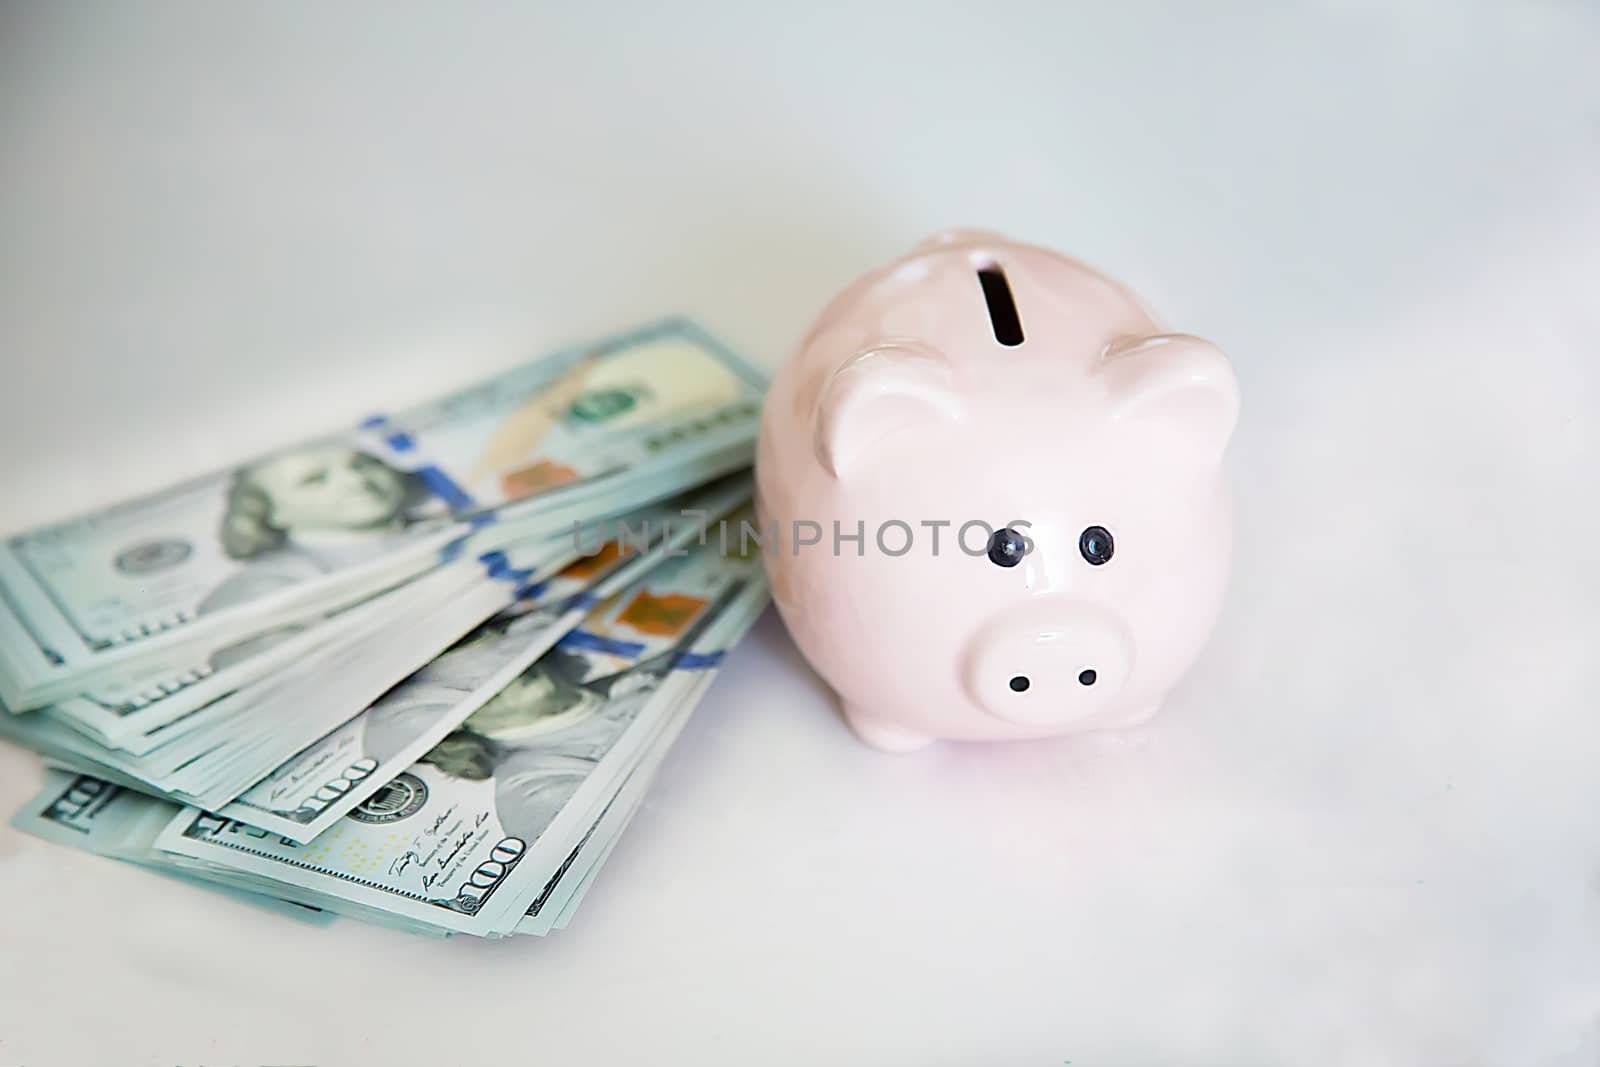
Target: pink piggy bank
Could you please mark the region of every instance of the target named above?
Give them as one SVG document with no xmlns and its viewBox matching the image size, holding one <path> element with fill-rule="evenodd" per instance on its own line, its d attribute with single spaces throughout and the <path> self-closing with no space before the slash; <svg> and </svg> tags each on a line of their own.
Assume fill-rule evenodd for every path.
<svg viewBox="0 0 1600 1067">
<path fill-rule="evenodd" d="M 1231 495 L 1220 463 L 1239 411 L 1236 381 L 1225 355 L 1204 339 L 1166 331 L 1131 292 L 1065 255 L 983 233 L 941 234 L 850 286 L 829 305 L 771 384 L 762 415 L 756 466 L 758 508 L 774 599 L 801 652 L 840 695 L 845 718 L 863 740 L 884 750 L 909 751 L 936 739 L 1004 740 L 1135 725 L 1152 716 L 1200 650 L 1220 607 L 1230 563 Z"/>
</svg>

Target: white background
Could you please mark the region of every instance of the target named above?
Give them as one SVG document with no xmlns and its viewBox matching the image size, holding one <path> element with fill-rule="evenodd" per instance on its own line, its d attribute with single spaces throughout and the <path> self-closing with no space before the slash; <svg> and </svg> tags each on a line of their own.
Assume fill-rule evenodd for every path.
<svg viewBox="0 0 1600 1067">
<path fill-rule="evenodd" d="M 977 224 L 1067 249 L 1132 282 L 1179 328 L 1214 338 L 1235 358 L 1246 404 L 1230 462 L 1239 485 L 1236 578 L 1216 638 L 1155 725 L 1124 737 L 878 755 L 855 742 L 771 616 L 732 659 L 572 928 L 547 941 L 429 943 L 346 920 L 317 930 L 130 868 L 0 832 L 0 1064 L 837 1063 L 1107 1065 L 1590 1065 L 1600 1061 L 1600 594 L 1596 364 L 1600 317 L 1600 15 L 1590 3 L 1126 4 L 645 4 L 457 5 L 33 3 L 0 6 L 0 527 L 12 530 L 127 496 L 472 380 L 552 346 L 674 310 L 695 314 L 760 363 L 774 366 L 833 289 L 933 229 Z M 0 808 L 15 809 L 39 780 L 34 757 L 0 745 Z"/>
</svg>

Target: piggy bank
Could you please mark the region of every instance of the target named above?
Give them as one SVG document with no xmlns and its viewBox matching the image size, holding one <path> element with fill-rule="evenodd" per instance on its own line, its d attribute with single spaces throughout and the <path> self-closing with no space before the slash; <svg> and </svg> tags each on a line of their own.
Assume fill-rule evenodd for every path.
<svg viewBox="0 0 1600 1067">
<path fill-rule="evenodd" d="M 941 234 L 854 283 L 830 303 L 772 382 L 763 410 L 756 464 L 758 518 L 774 600 L 800 651 L 839 695 L 846 722 L 869 744 L 892 752 L 916 749 L 935 739 L 1004 740 L 1131 726 L 1153 715 L 1202 647 L 1220 607 L 1230 563 L 1231 505 L 1221 461 L 1238 416 L 1238 388 L 1228 360 L 1215 346 L 1194 336 L 1169 332 L 1128 289 L 1069 257 L 990 234 L 964 231 Z"/>
</svg>

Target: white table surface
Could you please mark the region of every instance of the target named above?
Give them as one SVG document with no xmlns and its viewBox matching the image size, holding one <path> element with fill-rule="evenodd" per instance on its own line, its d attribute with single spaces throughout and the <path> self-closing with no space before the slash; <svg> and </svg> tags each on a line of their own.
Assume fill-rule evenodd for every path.
<svg viewBox="0 0 1600 1067">
<path fill-rule="evenodd" d="M 546 941 L 433 943 L 349 921 L 312 929 L 166 879 L 0 831 L 0 1064 L 623 1064 L 1566 1065 L 1600 1061 L 1600 591 L 1596 363 L 1600 321 L 1600 15 L 1589 3 L 953 5 L 575 4 L 456 10 L 454 6 L 16 3 L 0 10 L 0 521 L 8 531 L 104 503 L 486 375 L 555 343 L 684 309 L 771 367 L 834 288 L 933 229 L 978 224 L 1068 249 L 1129 280 L 1182 328 L 1218 340 L 1236 361 L 1246 405 L 1230 461 L 1239 485 L 1236 578 L 1217 635 L 1160 720 L 1130 736 L 881 756 L 857 744 L 770 615 L 732 658 L 571 929 Z M 0 809 L 14 810 L 37 786 L 37 760 L 0 744 Z"/>
</svg>

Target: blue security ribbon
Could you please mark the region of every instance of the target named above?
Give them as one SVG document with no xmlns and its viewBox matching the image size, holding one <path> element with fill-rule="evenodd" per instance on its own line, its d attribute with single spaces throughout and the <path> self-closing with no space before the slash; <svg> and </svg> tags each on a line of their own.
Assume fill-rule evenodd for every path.
<svg viewBox="0 0 1600 1067">
<path fill-rule="evenodd" d="M 515 591 L 515 598 L 521 600 L 535 600 L 542 596 L 549 585 L 548 579 L 534 583 L 524 584 Z"/>
<path fill-rule="evenodd" d="M 412 472 L 421 478 L 431 492 L 446 503 L 453 514 L 458 515 L 475 510 L 477 506 L 472 497 L 437 465 L 424 464 L 412 468 Z M 416 436 L 403 430 L 395 430 L 384 435 L 383 440 L 395 453 L 404 455 L 417 452 Z M 390 424 L 387 416 L 376 414 L 364 419 L 360 424 L 361 429 L 375 433 L 382 431 Z M 473 521 L 478 527 L 494 520 L 491 514 L 490 518 L 474 517 Z"/>
<path fill-rule="evenodd" d="M 673 660 L 673 669 L 692 670 L 700 670 L 714 668 L 719 665 L 725 654 L 721 649 L 710 653 L 699 653 L 683 652 L 678 654 Z"/>
<path fill-rule="evenodd" d="M 520 568 L 514 567 L 505 552 L 500 550 L 494 550 L 481 554 L 478 558 L 485 568 L 486 574 L 490 579 L 504 581 L 517 585 L 520 589 L 534 573 L 533 568 Z"/>
<path fill-rule="evenodd" d="M 476 509 L 476 502 L 440 468 L 433 465 L 425 465 L 414 469 L 433 494 L 443 500 L 454 514 L 458 515 Z M 491 516 L 482 522 L 476 516 L 473 521 L 476 527 L 494 521 L 492 513 L 485 513 Z"/>
<path fill-rule="evenodd" d="M 563 611 L 569 611 L 580 608 L 585 609 L 591 608 L 600 602 L 600 597 L 591 592 L 580 592 L 574 594 L 563 603 Z"/>
<path fill-rule="evenodd" d="M 575 630 L 568 634 L 559 642 L 560 646 L 607 653 L 631 659 L 635 659 L 642 655 L 647 648 L 643 643 L 623 641 L 581 630 Z"/>
</svg>

